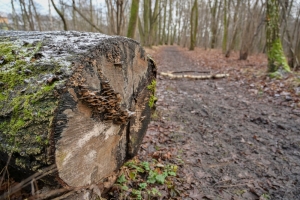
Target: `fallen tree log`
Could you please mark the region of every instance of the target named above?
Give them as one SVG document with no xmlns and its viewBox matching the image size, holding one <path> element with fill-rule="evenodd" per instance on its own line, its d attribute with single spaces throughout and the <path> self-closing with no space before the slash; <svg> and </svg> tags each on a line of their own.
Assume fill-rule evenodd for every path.
<svg viewBox="0 0 300 200">
<path fill-rule="evenodd" d="M 47 177 L 47 182 L 56 181 L 63 185 L 71 187 L 81 187 L 100 182 L 112 174 L 129 158 L 135 155 L 143 138 L 150 120 L 154 91 L 149 89 L 155 85 L 156 67 L 152 59 L 147 57 L 142 47 L 136 41 L 122 37 L 112 37 L 95 33 L 67 32 L 0 32 L 0 164 L 1 170 L 10 157 L 9 168 L 10 176 L 16 179 L 31 175 L 50 166 L 55 166 L 57 172 Z"/>
<path fill-rule="evenodd" d="M 168 77 L 172 79 L 177 79 L 186 78 L 194 80 L 209 79 L 213 79 L 224 78 L 229 77 L 229 74 L 214 74 L 200 75 L 184 74 L 189 72 L 198 73 L 211 73 L 208 71 L 201 72 L 191 71 L 183 71 L 178 72 L 174 71 L 176 72 L 159 72 L 160 75 Z M 180 74 L 181 72 L 181 75 L 177 75 Z"/>
</svg>

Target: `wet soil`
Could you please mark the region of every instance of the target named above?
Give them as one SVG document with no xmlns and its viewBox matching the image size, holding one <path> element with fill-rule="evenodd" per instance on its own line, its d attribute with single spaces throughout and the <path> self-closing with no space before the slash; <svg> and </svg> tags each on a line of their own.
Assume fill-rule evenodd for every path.
<svg viewBox="0 0 300 200">
<path fill-rule="evenodd" d="M 158 96 L 157 107 L 138 156 L 139 160 L 149 160 L 149 156 L 153 158 L 178 165 L 179 169 L 175 183 L 177 194 L 173 194 L 174 198 L 181 199 L 288 199 L 300 199 L 300 109 L 282 104 L 275 103 L 274 98 L 265 93 L 249 92 L 253 85 L 242 78 L 236 79 L 231 78 L 199 80 L 179 79 L 172 79 L 158 75 L 156 96 Z M 158 72 L 175 71 L 210 71 L 214 74 L 217 70 L 210 67 L 200 60 L 187 55 L 187 50 L 175 46 L 164 46 L 151 54 L 158 64 Z M 166 191 L 161 198 L 166 199 L 172 198 Z M 280 102 L 291 101 L 287 98 L 282 98 Z"/>
</svg>

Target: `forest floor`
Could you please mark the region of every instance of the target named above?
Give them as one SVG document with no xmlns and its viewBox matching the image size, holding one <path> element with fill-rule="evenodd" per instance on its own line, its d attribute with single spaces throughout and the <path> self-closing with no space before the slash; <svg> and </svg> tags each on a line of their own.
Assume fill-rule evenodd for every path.
<svg viewBox="0 0 300 200">
<path fill-rule="evenodd" d="M 225 58 L 220 50 L 207 50 L 196 48 L 195 52 L 176 46 L 161 46 L 146 50 L 156 62 L 158 69 L 157 86 L 155 95 L 158 99 L 156 105 L 156 110 L 152 115 L 152 119 L 138 155 L 121 168 L 117 181 L 108 193 L 107 199 L 171 199 L 198 200 L 202 199 L 215 200 L 256 200 L 280 199 L 293 200 L 300 199 L 300 73 L 287 74 L 282 80 L 271 79 L 266 75 L 267 65 L 267 58 L 263 55 L 250 55 L 247 61 L 238 60 L 238 54 L 233 52 L 230 58 Z M 176 72 L 177 76 L 188 72 L 193 75 L 230 74 L 227 78 L 193 80 L 186 78 L 173 79 L 161 75 L 162 72 Z"/>
<path fill-rule="evenodd" d="M 277 199 L 300 199 L 300 75 L 288 75 L 282 80 L 271 79 L 266 75 L 267 61 L 265 55 L 254 55 L 249 57 L 247 61 L 238 60 L 238 54 L 233 52 L 230 58 L 225 58 L 219 50 L 210 50 L 198 49 L 192 51 L 176 46 L 160 46 L 147 50 L 157 63 L 159 73 L 174 71 L 195 71 L 197 76 L 202 73 L 222 74 L 228 73 L 230 77 L 217 79 L 191 80 L 186 78 L 172 79 L 158 74 L 156 95 L 158 99 L 155 112 L 137 157 L 122 169 L 124 173 L 118 180 L 119 185 L 123 185 L 128 194 L 111 192 L 116 199 L 128 195 L 142 199 L 151 199 L 155 196 L 159 199 L 210 199 L 214 200 L 237 199 Z M 146 180 L 143 175 L 137 176 L 137 170 L 146 164 L 150 164 L 152 170 L 147 180 L 148 185 L 142 183 Z M 162 177 L 156 177 L 155 190 L 146 189 L 155 181 L 148 180 L 150 175 L 168 173 L 168 170 L 176 172 L 176 175 L 170 173 Z M 131 187 L 136 189 L 127 189 Z M 134 168 L 135 172 L 131 173 Z"/>
</svg>

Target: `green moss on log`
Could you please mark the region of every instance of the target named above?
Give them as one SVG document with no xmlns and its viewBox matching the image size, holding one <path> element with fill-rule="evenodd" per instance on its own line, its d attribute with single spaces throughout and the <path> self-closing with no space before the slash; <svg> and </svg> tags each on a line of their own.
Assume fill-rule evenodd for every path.
<svg viewBox="0 0 300 200">
<path fill-rule="evenodd" d="M 156 80 L 153 80 L 150 85 L 147 86 L 148 90 L 150 90 L 151 93 L 149 101 L 149 107 L 152 108 L 153 108 L 156 101 L 157 101 L 157 97 L 155 97 L 156 85 Z"/>
<path fill-rule="evenodd" d="M 0 142 L 0 150 L 9 153 L 17 153 L 22 156 L 15 161 L 17 165 L 23 168 L 28 168 L 34 170 L 40 166 L 28 162 L 29 159 L 22 158 L 23 154 L 27 156 L 34 155 L 35 159 L 40 163 L 47 164 L 47 158 L 43 154 L 46 150 L 49 144 L 49 136 L 54 110 L 57 106 L 58 100 L 54 92 L 56 88 L 64 83 L 64 81 L 59 81 L 55 74 L 60 70 L 61 66 L 57 61 L 47 61 L 47 65 L 38 61 L 42 56 L 37 53 L 43 44 L 39 42 L 27 43 L 25 44 L 18 41 L 11 42 L 0 38 L 0 58 L 2 58 L 2 62 L 0 66 L 0 138 L 3 142 Z"/>
</svg>

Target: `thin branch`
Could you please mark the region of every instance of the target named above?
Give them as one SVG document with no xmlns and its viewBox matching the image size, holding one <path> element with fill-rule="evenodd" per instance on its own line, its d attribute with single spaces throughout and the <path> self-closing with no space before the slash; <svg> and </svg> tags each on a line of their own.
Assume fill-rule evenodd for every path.
<svg viewBox="0 0 300 200">
<path fill-rule="evenodd" d="M 87 22 L 94 28 L 100 32 L 100 33 L 104 33 L 104 31 L 102 30 L 93 23 L 88 19 L 76 8 L 74 0 L 73 1 L 73 7 L 76 12 Z"/>
<path fill-rule="evenodd" d="M 1 196 L 0 195 L 0 199 L 4 199 L 8 198 L 11 194 L 13 194 L 18 191 L 30 184 L 33 179 L 38 180 L 42 178 L 47 175 L 57 171 L 55 164 L 53 164 L 47 168 L 43 169 L 43 171 L 38 172 L 29 177 L 22 181 L 18 184 L 14 186 L 11 190 L 5 193 Z"/>
<path fill-rule="evenodd" d="M 51 2 L 54 8 L 62 20 L 64 25 L 64 30 L 67 31 L 68 29 L 64 16 L 62 12 L 58 9 L 53 1 L 54 0 L 51 0 Z"/>
</svg>

